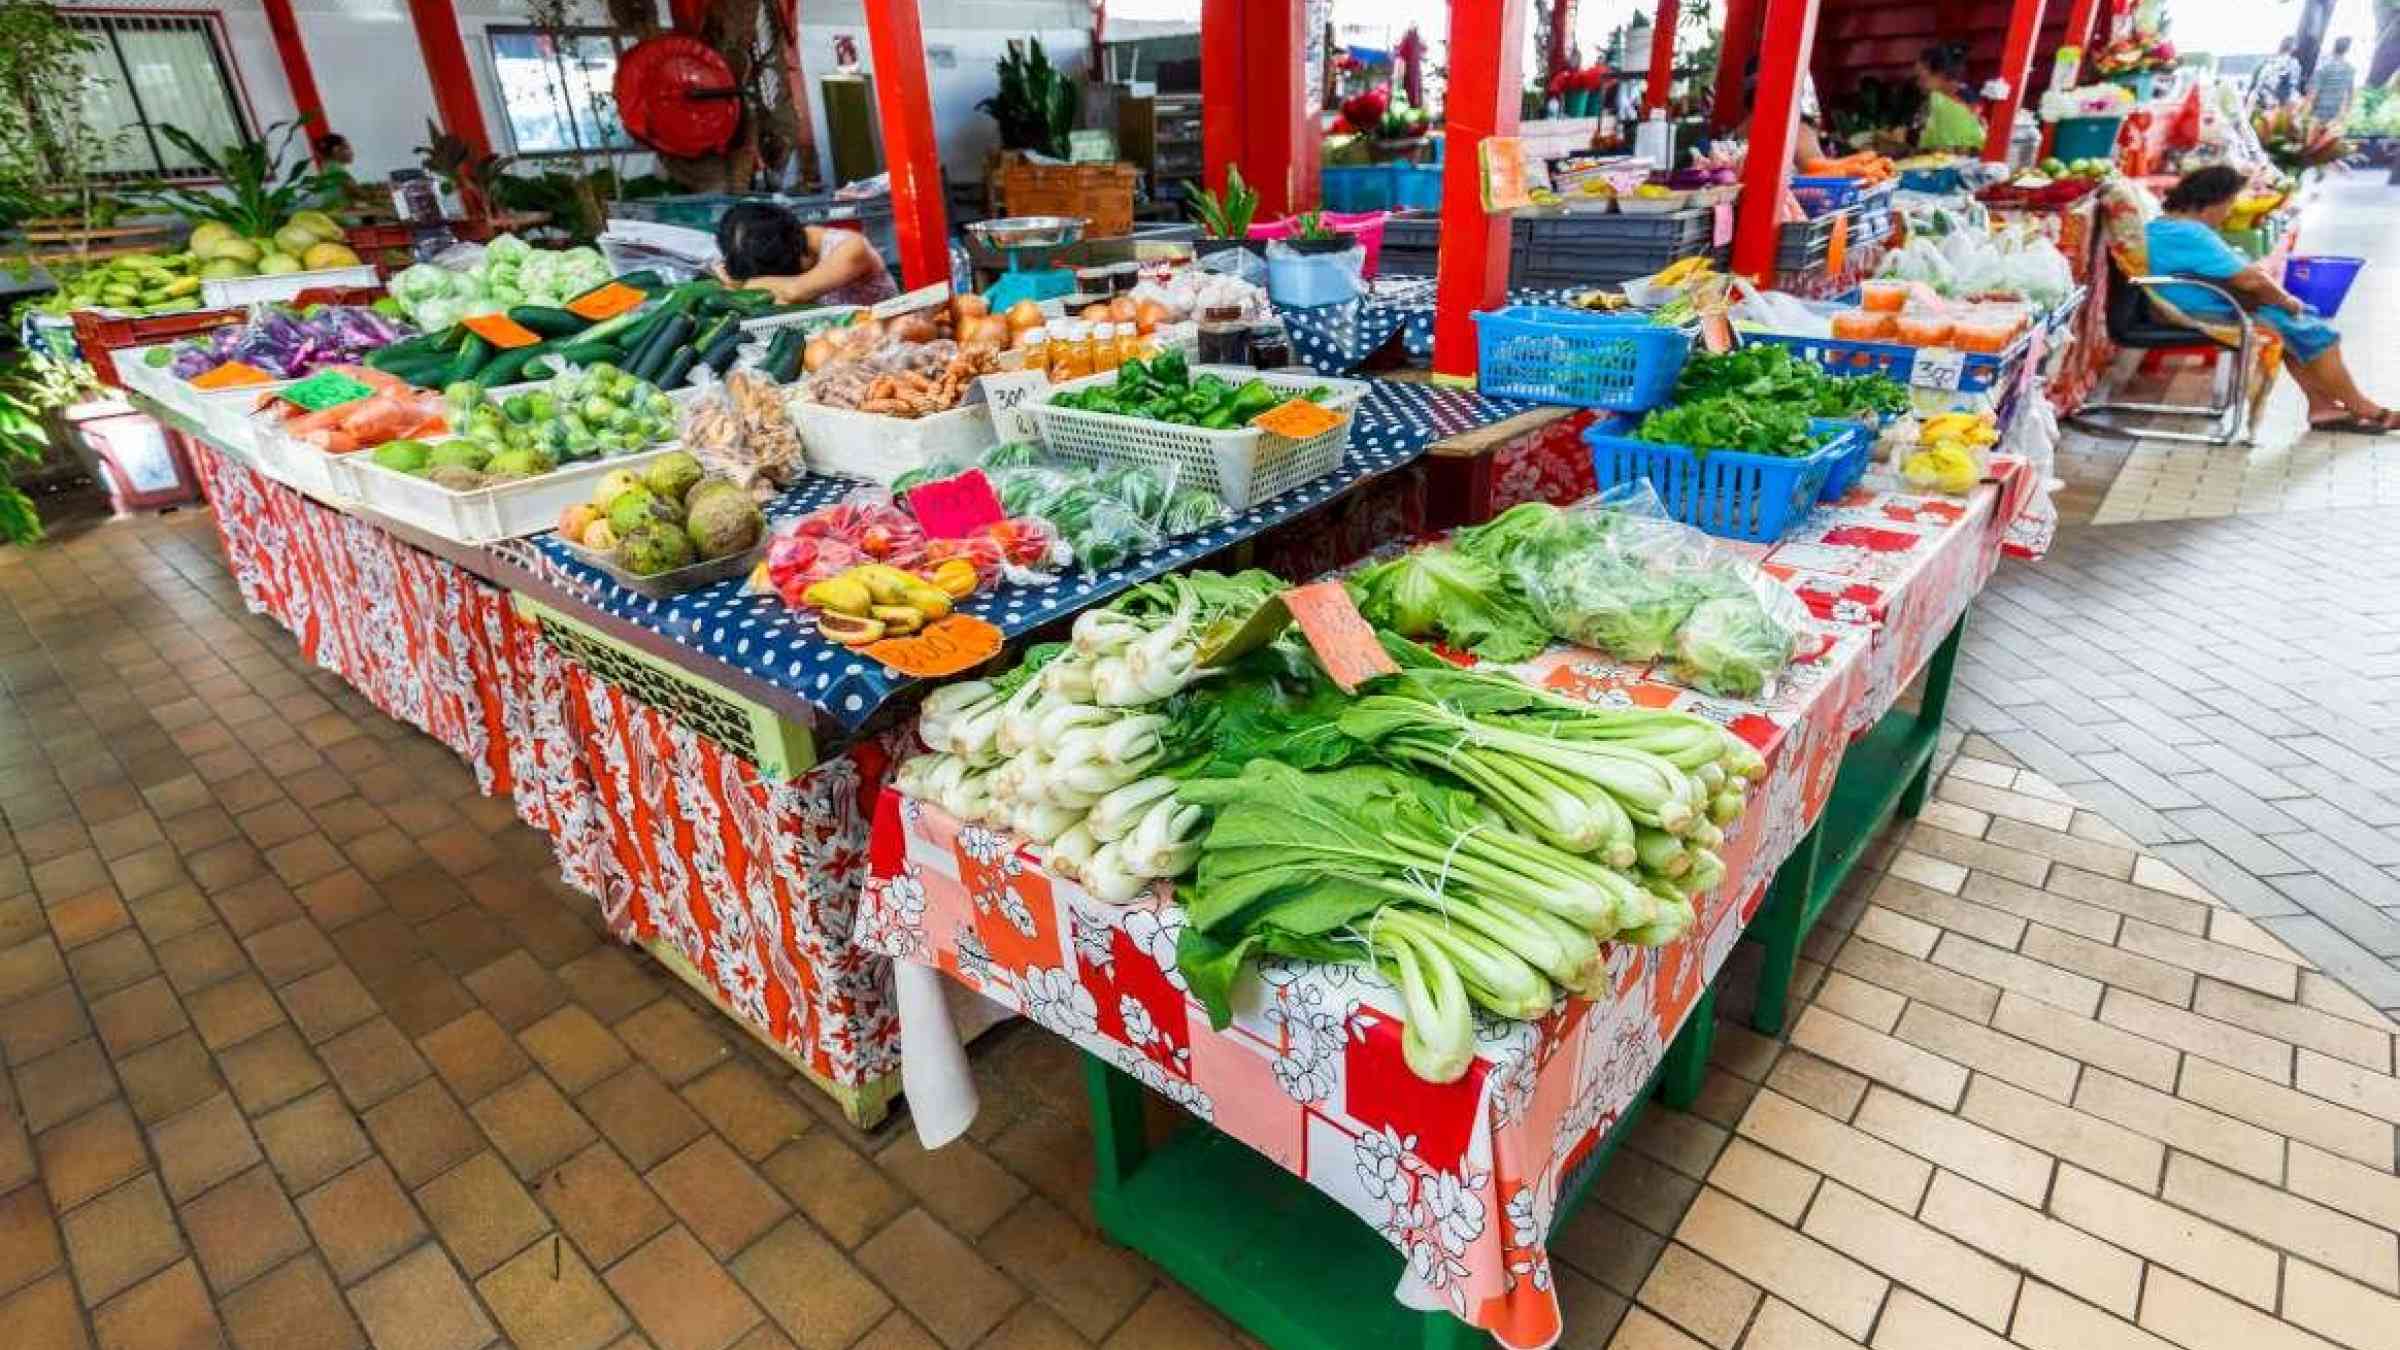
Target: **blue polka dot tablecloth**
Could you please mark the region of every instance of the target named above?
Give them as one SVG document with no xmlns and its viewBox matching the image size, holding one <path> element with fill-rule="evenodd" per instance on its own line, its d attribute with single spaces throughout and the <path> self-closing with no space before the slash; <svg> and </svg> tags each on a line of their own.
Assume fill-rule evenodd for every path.
<svg viewBox="0 0 2400 1350">
<path fill-rule="evenodd" d="M 893 697 L 918 682 L 818 635 L 812 621 L 772 596 L 747 595 L 738 577 L 660 601 L 630 591 L 577 557 L 552 533 L 502 546 L 567 596 L 743 672 L 774 691 L 802 700 L 820 715 L 820 732 L 857 733 Z M 960 604 L 960 610 L 994 623 L 1010 639 L 1105 601 L 1140 582 L 1180 568 L 1318 508 L 1364 481 L 1412 463 L 1433 443 L 1530 410 L 1537 405 L 1426 385 L 1373 380 L 1359 410 L 1345 464 L 1339 471 L 1124 565 L 1096 572 L 1070 571 L 1047 586 L 1004 586 Z M 855 480 L 813 475 L 766 506 L 771 526 L 838 501 L 861 485 Z"/>
<path fill-rule="evenodd" d="M 1417 361 L 1430 358 L 1433 345 L 1434 298 L 1433 281 L 1426 278 L 1380 278 L 1373 293 L 1350 300 L 1315 306 L 1276 305 L 1276 314 L 1284 323 L 1296 357 L 1322 374 L 1339 376 L 1352 371 L 1399 333 L 1404 351 Z M 1555 289 L 1512 290 L 1507 300 L 1511 304 L 1563 304 L 1566 291 Z"/>
</svg>

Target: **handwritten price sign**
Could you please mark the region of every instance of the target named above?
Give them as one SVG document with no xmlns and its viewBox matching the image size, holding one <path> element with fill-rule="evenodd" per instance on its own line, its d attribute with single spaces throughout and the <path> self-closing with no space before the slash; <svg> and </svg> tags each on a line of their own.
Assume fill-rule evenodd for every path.
<svg viewBox="0 0 2400 1350">
<path fill-rule="evenodd" d="M 1037 401 L 1050 384 L 1046 374 L 1041 370 L 997 371 L 977 378 L 976 387 L 983 401 L 989 404 L 995 431 L 1002 441 L 1037 439 L 1037 428 L 1031 415 L 1024 408 Z"/>
</svg>

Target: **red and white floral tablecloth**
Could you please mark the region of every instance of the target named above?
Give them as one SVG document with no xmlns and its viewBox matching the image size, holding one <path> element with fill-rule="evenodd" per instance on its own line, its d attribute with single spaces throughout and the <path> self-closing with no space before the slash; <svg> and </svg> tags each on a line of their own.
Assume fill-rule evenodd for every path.
<svg viewBox="0 0 2400 1350">
<path fill-rule="evenodd" d="M 596 898 L 607 928 L 624 942 L 664 941 L 709 982 L 721 1004 L 843 1097 L 893 1076 L 900 1046 L 888 964 L 850 941 L 854 911 L 865 880 L 870 811 L 890 756 L 881 742 L 865 741 L 788 784 L 763 780 L 751 765 L 584 668 L 518 615 L 508 592 L 369 523 L 322 506 L 203 442 L 194 450 L 235 579 L 247 605 L 292 630 L 307 657 L 345 679 L 389 714 L 433 735 L 468 760 L 485 794 L 510 793 L 520 819 L 550 835 L 565 880 Z"/>
<path fill-rule="evenodd" d="M 1730 725 L 1768 758 L 1769 772 L 1722 848 L 1729 875 L 1684 939 L 1653 951 L 1619 945 L 1610 952 L 1614 991 L 1604 1003 L 1573 1002 L 1539 1023 L 1480 1020 L 1476 1063 L 1459 1083 L 1427 1085 L 1404 1067 L 1398 994 L 1370 969 L 1270 960 L 1243 986 L 1230 1027 L 1214 1032 L 1173 966 L 1182 910 L 1164 897 L 1115 908 L 1044 872 L 1012 836 L 955 822 L 937 809 L 887 791 L 878 808 L 869 887 L 857 934 L 862 944 L 947 975 L 1075 1042 L 1295 1173 L 1357 1214 L 1409 1257 L 1409 1303 L 1449 1309 L 1516 1348 L 1549 1346 L 1561 1331 L 1544 1236 L 1576 1169 L 1635 1098 L 1758 907 L 1776 868 L 1822 811 L 1848 737 L 1847 714 L 1863 692 L 1867 633 L 1828 623 L 1763 704 L 1709 699 L 1575 649 L 1558 649 L 1516 670 L 1531 680 L 1598 703 L 1687 708 Z M 921 1128 L 929 1117 L 921 1094 L 971 1098 L 971 1087 L 920 1083 L 920 1066 L 956 1060 L 946 1021 L 929 1026 L 904 990 L 919 974 L 903 970 L 907 1085 Z"/>
</svg>

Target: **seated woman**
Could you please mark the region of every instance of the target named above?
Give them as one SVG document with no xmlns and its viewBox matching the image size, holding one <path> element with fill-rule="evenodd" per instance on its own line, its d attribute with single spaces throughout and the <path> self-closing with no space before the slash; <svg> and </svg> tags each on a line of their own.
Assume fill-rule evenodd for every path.
<svg viewBox="0 0 2400 1350">
<path fill-rule="evenodd" d="M 718 222 L 717 239 L 722 260 L 714 270 L 718 279 L 728 286 L 767 291 L 781 304 L 871 305 L 898 295 L 898 289 L 877 250 L 861 233 L 806 225 L 787 209 L 767 203 L 745 202 L 732 206 Z"/>
<path fill-rule="evenodd" d="M 2262 267 L 2247 260 L 2217 232 L 2247 181 L 2240 171 L 2219 164 L 2187 173 L 2166 196 L 2163 215 L 2146 226 L 2149 271 L 2154 275 L 2181 274 L 2214 281 L 2233 294 L 2252 317 L 2282 336 L 2285 364 L 2308 400 L 2308 419 L 2315 428 L 2381 434 L 2400 427 L 2400 416 L 2368 397 L 2358 387 L 2339 350 L 2340 336 L 2304 303 L 2283 289 Z M 2194 321 L 2227 320 L 2235 317 L 2222 299 L 2196 286 L 2158 286 L 2157 297 Z"/>
<path fill-rule="evenodd" d="M 1914 70 L 1915 79 L 1925 98 L 1918 138 L 1918 149 L 1928 152 L 1944 151 L 1979 154 L 1986 140 L 1986 128 L 1981 116 L 1965 99 L 1967 52 L 1964 42 L 1928 45 L 1919 55 Z"/>
</svg>

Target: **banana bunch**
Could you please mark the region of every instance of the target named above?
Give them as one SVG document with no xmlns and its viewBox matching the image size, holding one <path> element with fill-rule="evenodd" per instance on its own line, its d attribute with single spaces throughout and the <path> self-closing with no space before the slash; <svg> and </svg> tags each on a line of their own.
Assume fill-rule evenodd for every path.
<svg viewBox="0 0 2400 1350">
<path fill-rule="evenodd" d="M 863 564 L 807 586 L 802 603 L 816 610 L 819 629 L 827 638 L 848 645 L 863 645 L 886 637 L 913 634 L 929 622 L 950 614 L 953 601 L 973 594 L 977 579 L 971 562 L 955 558 L 936 565 L 927 577 L 882 564 Z"/>
</svg>

